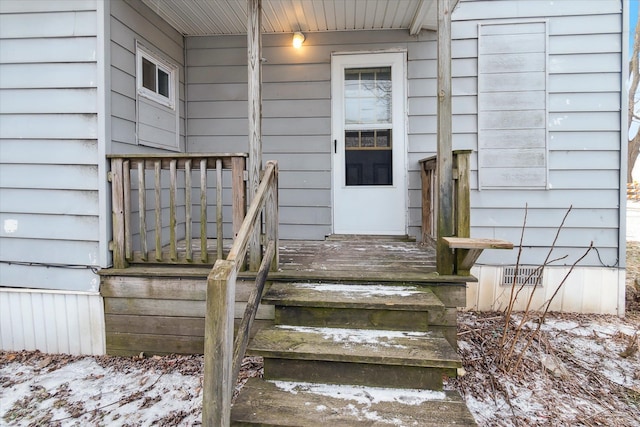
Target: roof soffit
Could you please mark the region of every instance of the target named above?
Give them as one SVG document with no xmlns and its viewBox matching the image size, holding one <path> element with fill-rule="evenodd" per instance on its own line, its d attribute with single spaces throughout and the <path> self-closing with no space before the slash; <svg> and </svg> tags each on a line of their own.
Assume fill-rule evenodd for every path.
<svg viewBox="0 0 640 427">
<path fill-rule="evenodd" d="M 307 32 L 406 29 L 413 34 L 419 33 L 422 29 L 435 30 L 437 26 L 437 0 L 262 0 L 263 14 L 262 24 L 264 33 L 291 33 L 297 31 Z M 246 34 L 247 13 L 246 0 L 141 0 L 149 7 L 185 36 Z M 459 0 L 450 0 L 453 9 Z"/>
</svg>

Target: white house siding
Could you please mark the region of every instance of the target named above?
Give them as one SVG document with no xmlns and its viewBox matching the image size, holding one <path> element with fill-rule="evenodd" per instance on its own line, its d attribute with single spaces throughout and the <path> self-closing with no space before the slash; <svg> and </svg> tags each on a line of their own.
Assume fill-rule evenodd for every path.
<svg viewBox="0 0 640 427">
<path fill-rule="evenodd" d="M 98 293 L 99 279 L 93 270 L 107 265 L 106 244 L 100 222 L 105 217 L 100 208 L 101 176 L 98 115 L 99 111 L 98 81 L 100 57 L 99 46 L 100 11 L 95 0 L 61 1 L 18 1 L 2 0 L 0 7 L 0 349 L 38 349 L 52 352 L 99 353 L 104 352 L 104 332 L 96 322 L 102 322 L 102 303 Z"/>
<path fill-rule="evenodd" d="M 322 239 L 331 232 L 331 132 L 330 67 L 331 53 L 339 51 L 369 51 L 385 49 L 406 49 L 408 53 L 409 133 L 408 143 L 409 177 L 409 233 L 416 236 L 420 234 L 420 180 L 417 161 L 435 149 L 435 121 L 436 53 L 435 34 L 427 32 L 412 38 L 405 29 L 397 31 L 309 33 L 301 50 L 291 48 L 291 34 L 263 35 L 263 127 L 263 160 L 278 159 L 280 168 L 280 236 L 286 239 Z M 246 36 L 187 37 L 187 90 L 189 102 L 187 106 L 188 152 L 227 152 L 248 151 Z"/>
<path fill-rule="evenodd" d="M 621 118 L 622 21 L 622 1 L 564 1 L 548 2 L 515 0 L 495 1 L 461 1 L 452 16 L 454 70 L 462 64 L 468 64 L 469 76 L 453 78 L 454 105 L 464 102 L 473 116 L 477 113 L 477 96 L 478 24 L 546 22 L 548 34 L 547 81 L 548 189 L 478 189 L 477 130 L 454 134 L 454 147 L 475 149 L 472 161 L 471 232 L 472 237 L 503 238 L 519 244 L 526 204 L 528 209 L 521 264 L 538 265 L 543 263 L 567 208 L 573 207 L 558 238 L 552 257 L 569 256 L 555 264 L 571 266 L 592 242 L 596 248 L 580 263 L 581 267 L 573 273 L 554 308 L 574 311 L 623 312 L 624 270 L 624 248 L 619 247 L 620 224 Z M 516 264 L 516 250 L 509 253 L 502 251 L 485 251 L 474 271 L 480 279 L 480 286 L 471 283 L 468 295 L 470 308 L 501 308 L 495 298 L 504 291 L 498 285 L 502 278 L 502 266 Z M 544 283 L 553 288 L 567 267 L 548 268 Z M 454 111 L 454 123 L 467 116 Z M 512 46 L 516 50 L 523 46 Z"/>
<path fill-rule="evenodd" d="M 111 40 L 110 47 L 111 69 L 110 79 L 111 89 L 111 147 L 109 152 L 117 154 L 155 152 L 165 152 L 167 151 L 138 144 L 136 132 L 136 122 L 138 115 L 136 108 L 137 91 L 136 86 L 136 40 L 153 53 L 177 65 L 179 70 L 179 81 L 176 103 L 180 117 L 180 150 L 184 152 L 184 101 L 185 97 L 184 84 L 184 40 L 182 35 L 139 0 L 111 0 L 110 5 L 111 10 L 110 29 Z M 165 133 L 160 129 L 145 128 L 148 134 Z M 143 116 L 145 111 L 140 112 Z"/>
</svg>

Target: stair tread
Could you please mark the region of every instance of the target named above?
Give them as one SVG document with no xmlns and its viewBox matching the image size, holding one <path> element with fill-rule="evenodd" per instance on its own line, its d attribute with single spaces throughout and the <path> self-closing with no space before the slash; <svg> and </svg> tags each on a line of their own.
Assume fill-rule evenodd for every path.
<svg viewBox="0 0 640 427">
<path fill-rule="evenodd" d="M 263 302 L 278 305 L 318 307 L 351 308 L 397 310 L 444 310 L 445 306 L 442 302 L 430 289 L 413 285 L 348 284 L 332 283 L 295 283 L 278 282 L 273 284 L 263 297 Z"/>
<path fill-rule="evenodd" d="M 253 378 L 247 382 L 232 409 L 232 425 L 289 426 L 325 426 L 328 421 L 341 426 L 376 426 L 395 425 L 410 426 L 417 425 L 426 427 L 441 426 L 475 426 L 476 424 L 464 401 L 457 392 L 450 391 L 440 392 L 411 389 L 393 389 L 359 386 L 342 386 L 308 383 L 274 382 Z"/>
<path fill-rule="evenodd" d="M 426 367 L 457 368 L 462 366 L 460 357 L 439 331 L 417 332 L 313 327 L 277 325 L 258 332 L 250 344 L 248 351 L 250 354 L 276 358 L 396 365 Z"/>
</svg>

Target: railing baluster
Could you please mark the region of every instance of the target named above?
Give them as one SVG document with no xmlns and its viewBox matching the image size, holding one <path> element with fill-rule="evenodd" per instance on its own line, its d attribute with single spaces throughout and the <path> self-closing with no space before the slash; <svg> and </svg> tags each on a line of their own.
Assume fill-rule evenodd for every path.
<svg viewBox="0 0 640 427">
<path fill-rule="evenodd" d="M 140 233 L 141 253 L 141 257 L 142 261 L 147 261 L 148 257 L 147 235 L 146 214 L 146 175 L 145 160 L 141 160 L 137 162 L 138 176 L 138 183 L 139 191 L 138 189 L 139 212 Z"/>
<path fill-rule="evenodd" d="M 222 177 L 222 159 L 216 159 L 216 231 L 217 253 L 217 259 L 223 259 L 223 219 L 222 192 L 223 188 Z"/>
<path fill-rule="evenodd" d="M 156 261 L 163 261 L 162 252 L 162 223 L 161 218 L 162 214 L 161 197 L 161 161 L 156 159 L 154 166 L 155 190 L 155 257 Z"/>
<path fill-rule="evenodd" d="M 266 242 L 272 241 L 274 242 L 278 242 L 278 226 L 279 222 L 278 203 L 278 181 L 279 171 L 277 162 L 269 161 L 266 166 L 274 165 L 274 170 L 272 180 L 269 190 L 267 201 L 265 205 L 265 220 Z M 278 245 L 275 245 L 274 252 L 274 262 L 270 264 L 270 269 L 273 271 L 277 271 L 279 262 L 279 250 Z"/>
<path fill-rule="evenodd" d="M 177 223 L 176 212 L 176 203 L 177 181 L 177 172 L 176 168 L 177 164 L 177 160 L 173 159 L 170 163 L 170 195 L 169 193 L 170 201 L 169 207 L 170 213 L 169 223 L 170 243 L 170 259 L 175 262 L 178 258 L 177 253 L 177 248 L 176 227 Z"/>
<path fill-rule="evenodd" d="M 113 264 L 114 268 L 125 268 L 127 264 L 124 253 L 125 240 L 124 223 L 124 190 L 122 177 L 123 175 L 123 159 L 112 159 L 111 166 L 112 198 L 113 244 Z"/>
<path fill-rule="evenodd" d="M 232 209 L 233 237 L 235 238 L 240 229 L 246 213 L 246 189 L 244 175 L 246 161 L 244 157 L 234 157 L 232 160 Z"/>
<path fill-rule="evenodd" d="M 201 253 L 201 262 L 205 263 L 208 262 L 207 235 L 207 159 L 201 159 L 200 164 L 200 231 Z"/>
<path fill-rule="evenodd" d="M 132 261 L 133 256 L 132 253 L 132 245 L 131 220 L 131 188 L 130 165 L 130 161 L 126 159 L 123 163 L 123 170 L 124 210 L 124 236 L 125 248 L 124 252 L 125 258 L 128 262 Z"/>
<path fill-rule="evenodd" d="M 192 174 L 192 164 L 191 159 L 187 159 L 185 163 L 185 233 L 186 255 L 186 259 L 189 263 L 193 261 L 192 246 L 192 207 L 191 203 L 192 179 L 191 172 Z"/>
</svg>

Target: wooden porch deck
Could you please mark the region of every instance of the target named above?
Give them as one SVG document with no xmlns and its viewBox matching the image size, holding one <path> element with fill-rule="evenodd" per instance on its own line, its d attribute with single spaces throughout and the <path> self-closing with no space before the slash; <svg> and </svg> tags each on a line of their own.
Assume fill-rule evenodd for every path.
<svg viewBox="0 0 640 427">
<path fill-rule="evenodd" d="M 280 240 L 279 245 L 280 262 L 278 271 L 269 273 L 269 279 L 318 280 L 358 280 L 432 282 L 461 282 L 460 276 L 441 276 L 436 273 L 436 250 L 432 245 L 420 243 L 405 237 L 349 235 L 333 235 L 324 240 Z M 201 247 L 198 239 L 192 241 L 194 255 Z M 208 239 L 206 247 L 213 248 L 217 247 L 216 239 Z M 232 241 L 225 241 L 224 251 L 225 257 L 231 245 Z M 184 242 L 178 242 L 178 251 L 182 253 L 185 249 Z M 251 276 L 253 273 L 243 272 L 240 276 Z M 469 280 L 468 276 L 463 280 Z"/>
<path fill-rule="evenodd" d="M 355 280 L 398 281 L 426 281 L 443 280 L 436 274 L 436 253 L 433 247 L 406 240 L 375 236 L 331 236 L 325 241 L 302 241 L 286 240 L 280 241 L 280 264 L 279 271 L 270 274 L 270 278 L 277 279 Z"/>
</svg>

